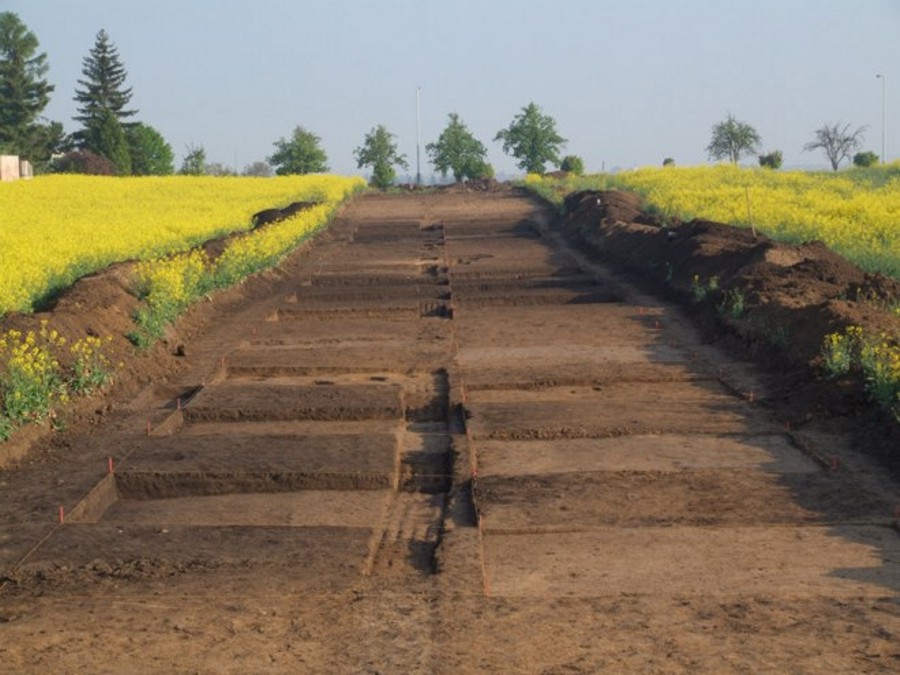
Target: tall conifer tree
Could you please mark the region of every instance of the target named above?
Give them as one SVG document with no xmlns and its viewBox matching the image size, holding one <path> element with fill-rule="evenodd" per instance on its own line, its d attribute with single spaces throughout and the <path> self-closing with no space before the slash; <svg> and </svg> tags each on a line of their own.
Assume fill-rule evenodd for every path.
<svg viewBox="0 0 900 675">
<path fill-rule="evenodd" d="M 121 61 L 115 44 L 110 42 L 108 34 L 102 28 L 97 35 L 94 47 L 84 59 L 82 72 L 85 79 L 77 81 L 81 88 L 76 89 L 75 100 L 79 104 L 78 115 L 73 118 L 83 125 L 74 135 L 79 147 L 107 157 L 116 163 L 120 173 L 130 173 L 130 161 L 126 160 L 128 146 L 121 126 L 126 119 L 136 114 L 136 110 L 127 109 L 133 89 L 124 87 L 127 73 Z"/>
<path fill-rule="evenodd" d="M 44 77 L 48 70 L 46 53 L 37 53 L 39 43 L 36 37 L 13 12 L 1 12 L 0 17 L 0 152 L 21 155 L 34 162 L 48 159 L 50 154 L 62 140 L 62 127 L 57 123 L 45 124 L 38 121 L 42 112 L 49 102 L 49 95 L 55 89 Z"/>
</svg>

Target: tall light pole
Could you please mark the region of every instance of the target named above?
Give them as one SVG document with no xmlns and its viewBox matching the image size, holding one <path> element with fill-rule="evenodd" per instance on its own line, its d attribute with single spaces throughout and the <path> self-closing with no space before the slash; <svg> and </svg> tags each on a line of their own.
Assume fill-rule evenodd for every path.
<svg viewBox="0 0 900 675">
<path fill-rule="evenodd" d="M 882 74 L 876 74 L 876 78 L 882 80 L 882 138 L 881 159 L 881 163 L 886 164 L 887 157 L 886 156 L 886 77 Z"/>
<path fill-rule="evenodd" d="M 420 154 L 420 147 L 421 143 L 420 134 L 420 97 L 421 87 L 417 86 L 416 91 L 416 184 L 421 186 Z"/>
</svg>

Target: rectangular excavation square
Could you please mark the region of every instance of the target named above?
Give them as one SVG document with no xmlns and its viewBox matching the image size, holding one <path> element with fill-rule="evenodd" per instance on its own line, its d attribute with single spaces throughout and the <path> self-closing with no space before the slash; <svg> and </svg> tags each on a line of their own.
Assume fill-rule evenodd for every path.
<svg viewBox="0 0 900 675">
<path fill-rule="evenodd" d="M 200 424 L 186 427 L 180 434 L 152 439 L 131 455 L 117 473 L 119 491 L 127 490 L 132 499 L 142 490 L 149 496 L 178 496 L 190 491 L 198 495 L 240 490 L 241 486 L 266 485 L 283 489 L 367 489 L 390 486 L 394 480 L 398 449 L 397 434 L 381 434 L 374 430 L 367 434 L 334 433 L 330 434 L 290 433 L 290 424 L 283 429 L 255 434 L 238 432 L 228 433 L 220 426 Z M 196 433 L 198 429 L 208 428 L 211 433 Z"/>
<path fill-rule="evenodd" d="M 351 304 L 355 302 L 392 301 L 401 298 L 436 298 L 447 292 L 447 288 L 434 284 L 428 284 L 426 279 L 418 277 L 414 279 L 395 281 L 389 283 L 354 285 L 326 286 L 303 286 L 286 298 L 287 302 L 303 305 L 322 304 Z"/>
<path fill-rule="evenodd" d="M 590 363 L 558 362 L 548 359 L 535 361 L 523 360 L 514 363 L 478 365 L 460 368 L 462 380 L 467 391 L 472 392 L 484 390 L 537 390 L 570 386 L 585 387 L 601 387 L 618 383 L 644 383 L 687 382 L 710 379 L 710 376 L 699 373 L 691 366 L 676 363 L 628 362 L 615 361 Z"/>
<path fill-rule="evenodd" d="M 189 525 L 164 526 L 131 523 L 105 524 L 65 524 L 29 560 L 21 571 L 41 570 L 51 566 L 65 566 L 76 579 L 79 571 L 92 574 L 118 576 L 124 579 L 176 582 L 179 575 L 195 571 L 210 576 L 222 571 L 221 590 L 226 593 L 237 575 L 247 573 L 251 585 L 259 578 L 271 580 L 274 573 L 284 591 L 306 588 L 319 592 L 356 583 L 367 556 L 372 532 L 372 528 L 328 527 L 213 527 Z M 238 592 L 247 591 L 247 583 L 241 583 Z M 285 575 L 285 570 L 296 570 L 296 574 Z"/>
<path fill-rule="evenodd" d="M 504 345 L 512 347 L 534 347 L 558 345 L 578 345 L 602 347 L 630 346 L 636 343 L 651 349 L 650 345 L 660 344 L 663 336 L 656 327 L 656 321 L 669 322 L 659 309 L 645 309 L 640 314 L 636 308 L 618 304 L 606 304 L 527 307 L 502 307 L 482 308 L 467 306 L 458 308 L 454 317 L 459 343 L 463 349 L 488 348 Z"/>
<path fill-rule="evenodd" d="M 276 378 L 263 381 L 234 379 L 203 389 L 183 411 L 185 422 L 190 423 L 209 421 L 234 422 L 240 421 L 291 420 L 316 420 L 320 421 L 398 419 L 404 416 L 400 385 L 345 385 L 300 383 L 287 378 Z"/>
<path fill-rule="evenodd" d="M 508 535 L 486 533 L 484 539 L 486 574 L 492 597 L 595 597 L 628 595 L 673 596 L 698 595 L 728 597 L 762 595 L 819 596 L 839 598 L 882 597 L 894 593 L 900 580 L 900 543 L 893 529 L 867 526 L 822 527 L 805 526 L 797 527 L 665 527 L 611 528 L 585 532 Z"/>
<path fill-rule="evenodd" d="M 256 333 L 251 332 L 245 337 L 251 346 L 289 346 L 316 345 L 334 348 L 340 335 L 341 344 L 345 340 L 362 344 L 384 341 L 402 341 L 415 340 L 421 330 L 420 322 L 364 317 L 334 317 L 323 316 L 311 321 L 269 321 L 259 327 Z"/>
<path fill-rule="evenodd" d="M 778 431 L 765 414 L 748 403 L 726 392 L 722 386 L 712 381 L 689 382 L 617 383 L 592 388 L 575 386 L 531 391 L 523 390 L 471 391 L 466 404 L 467 425 L 477 440 L 542 440 L 567 438 L 585 438 L 672 433 L 729 434 L 765 433 Z"/>
<path fill-rule="evenodd" d="M 227 365 L 229 375 L 239 377 L 254 376 L 271 377 L 289 375 L 339 374 L 356 373 L 385 374 L 400 372 L 430 371 L 438 364 L 445 362 L 450 358 L 450 341 L 429 342 L 421 341 L 356 341 L 346 340 L 337 347 L 333 345 L 253 345 L 246 347 L 229 357 Z"/>
<path fill-rule="evenodd" d="M 623 436 L 615 438 L 600 438 L 518 441 L 480 441 L 477 446 L 479 476 L 516 476 L 545 475 L 599 471 L 655 471 L 666 472 L 717 469 L 757 470 L 773 473 L 813 473 L 820 470 L 818 465 L 794 446 L 782 435 L 716 436 L 681 434 Z"/>
<path fill-rule="evenodd" d="M 454 302 L 462 306 L 493 307 L 607 303 L 619 301 L 622 292 L 617 288 L 608 284 L 600 284 L 591 278 L 579 275 L 515 280 L 510 279 L 458 280 L 452 285 Z"/>
<path fill-rule="evenodd" d="M 371 528 L 378 524 L 383 506 L 390 490 L 304 490 L 296 492 L 213 495 L 144 500 L 119 499 L 103 515 L 101 522 L 119 525 L 135 524 L 165 526 L 184 525 L 213 527 L 235 526 L 239 527 L 262 526 L 300 528 L 318 527 Z"/>
<path fill-rule="evenodd" d="M 823 472 L 781 475 L 745 469 L 708 469 L 689 471 L 625 471 L 516 476 L 478 476 L 474 496 L 488 532 L 519 533 L 584 529 L 609 526 L 636 527 L 666 525 L 741 526 L 754 525 L 879 523 L 888 524 L 889 505 L 865 493 L 842 477 Z"/>
<path fill-rule="evenodd" d="M 384 300 L 359 300 L 342 304 L 336 303 L 306 303 L 288 304 L 278 308 L 275 313 L 276 320 L 283 321 L 337 317 L 362 317 L 404 319 L 417 319 L 420 315 L 420 301 L 415 298 L 396 298 Z"/>
</svg>

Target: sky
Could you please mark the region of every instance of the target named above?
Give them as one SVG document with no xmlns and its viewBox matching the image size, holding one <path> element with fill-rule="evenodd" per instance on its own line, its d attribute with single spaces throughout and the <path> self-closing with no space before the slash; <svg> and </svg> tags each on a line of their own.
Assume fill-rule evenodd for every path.
<svg viewBox="0 0 900 675">
<path fill-rule="evenodd" d="M 100 29 L 106 29 L 126 69 L 137 119 L 156 128 L 171 143 L 179 164 L 189 145 L 205 147 L 207 160 L 241 168 L 272 155 L 275 142 L 301 126 L 319 136 L 333 173 L 360 174 L 352 152 L 375 125 L 385 124 L 416 173 L 418 146 L 423 177 L 433 174 L 424 145 L 436 140 L 454 111 L 488 150 L 488 158 L 500 176 L 521 173 L 494 137 L 531 101 L 555 119 L 558 132 L 568 140 L 562 153 L 582 156 L 589 173 L 660 164 L 669 156 L 679 165 L 706 164 L 712 126 L 730 114 L 759 131 L 763 151 L 782 150 L 786 167 L 828 168 L 824 153 L 801 151 L 819 126 L 837 122 L 866 127 L 864 148 L 881 154 L 883 83 L 886 105 L 887 157 L 900 158 L 900 0 L 358 0 L 0 0 L 0 11 L 14 11 L 38 39 L 50 65 L 48 79 L 56 88 L 44 115 L 75 131 L 73 97 L 83 65 Z"/>
</svg>

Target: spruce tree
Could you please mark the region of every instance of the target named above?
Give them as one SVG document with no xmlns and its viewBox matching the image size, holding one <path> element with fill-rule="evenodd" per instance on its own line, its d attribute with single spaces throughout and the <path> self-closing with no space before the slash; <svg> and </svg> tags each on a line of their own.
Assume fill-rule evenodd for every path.
<svg viewBox="0 0 900 675">
<path fill-rule="evenodd" d="M 135 115 L 137 111 L 127 109 L 132 95 L 132 89 L 123 87 L 128 74 L 120 60 L 115 44 L 110 42 L 108 34 L 102 28 L 97 35 L 94 47 L 84 59 L 82 72 L 85 79 L 77 81 L 81 88 L 76 90 L 75 101 L 80 104 L 77 115 L 73 119 L 81 123 L 83 127 L 74 134 L 79 147 L 107 156 L 96 144 L 101 137 L 108 139 L 110 134 L 119 136 L 112 128 L 110 116 L 121 125 L 129 117 Z M 119 166 L 121 160 L 109 156 Z"/>
</svg>

